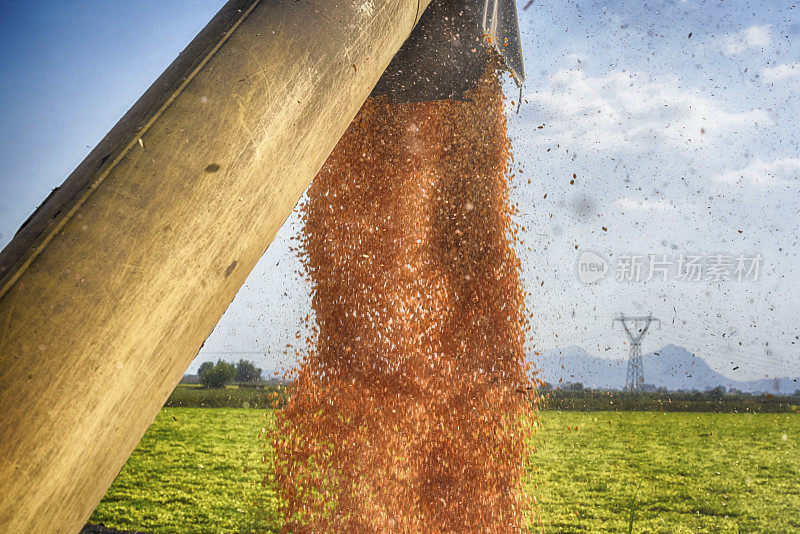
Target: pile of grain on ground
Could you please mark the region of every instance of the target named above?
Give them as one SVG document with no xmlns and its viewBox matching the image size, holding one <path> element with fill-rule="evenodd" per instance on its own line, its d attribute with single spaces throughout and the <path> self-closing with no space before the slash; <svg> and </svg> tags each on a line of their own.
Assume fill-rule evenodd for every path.
<svg viewBox="0 0 800 534">
<path fill-rule="evenodd" d="M 519 262 L 513 250 L 515 234 L 508 197 L 509 146 L 500 85 L 495 69 L 488 69 L 467 102 L 442 101 L 397 105 L 383 97 L 367 101 L 312 184 L 303 211 L 302 255 L 313 289 L 316 331 L 295 379 L 295 391 L 286 406 L 276 416 L 274 483 L 282 502 L 286 529 L 293 532 L 399 532 L 520 531 L 530 514 L 530 498 L 522 488 L 532 417 L 531 383 L 523 347 L 527 326 Z"/>
</svg>

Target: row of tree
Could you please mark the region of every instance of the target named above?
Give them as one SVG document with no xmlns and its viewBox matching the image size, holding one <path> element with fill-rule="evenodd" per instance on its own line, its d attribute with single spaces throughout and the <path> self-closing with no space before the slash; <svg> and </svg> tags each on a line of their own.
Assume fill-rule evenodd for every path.
<svg viewBox="0 0 800 534">
<path fill-rule="evenodd" d="M 202 364 L 199 369 L 198 374 L 200 382 L 205 388 L 222 388 L 231 382 L 244 383 L 259 382 L 262 378 L 262 369 L 258 368 L 251 362 L 247 360 L 241 360 L 235 365 L 221 360 L 217 360 L 216 364 L 209 361 Z"/>
</svg>

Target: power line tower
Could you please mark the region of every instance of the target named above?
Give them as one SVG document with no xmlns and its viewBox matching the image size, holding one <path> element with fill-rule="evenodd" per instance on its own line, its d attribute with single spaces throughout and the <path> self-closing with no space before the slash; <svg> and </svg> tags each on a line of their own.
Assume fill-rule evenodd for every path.
<svg viewBox="0 0 800 534">
<path fill-rule="evenodd" d="M 643 390 L 645 381 L 643 371 L 643 362 L 641 354 L 641 342 L 653 322 L 657 322 L 660 329 L 661 321 L 650 314 L 646 317 L 640 316 L 628 316 L 622 315 L 612 320 L 612 326 L 617 322 L 621 323 L 630 340 L 630 354 L 627 366 L 626 373 L 625 390 Z"/>
</svg>

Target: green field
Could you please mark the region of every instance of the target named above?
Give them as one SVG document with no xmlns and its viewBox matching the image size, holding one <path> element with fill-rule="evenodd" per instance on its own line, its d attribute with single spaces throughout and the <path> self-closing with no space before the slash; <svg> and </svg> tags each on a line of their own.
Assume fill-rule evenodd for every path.
<svg viewBox="0 0 800 534">
<path fill-rule="evenodd" d="M 732 414 L 633 412 L 568 412 L 542 411 L 529 485 L 539 501 L 539 514 L 547 532 L 627 532 L 633 511 L 633 532 L 800 532 L 800 414 Z M 135 529 L 156 533 L 205 532 L 254 532 L 274 530 L 275 524 L 268 514 L 275 500 L 258 484 L 267 465 L 261 462 L 264 441 L 257 436 L 269 423 L 263 410 L 243 409 L 164 408 L 94 513 L 90 521 L 122 529 Z M 255 500 L 267 505 L 267 515 L 252 505 Z"/>
<path fill-rule="evenodd" d="M 534 458 L 535 468 L 531 480 L 541 504 L 541 516 L 548 532 L 627 532 L 633 507 L 635 532 L 800 532 L 800 416 L 793 414 L 732 414 L 633 412 L 542 412 L 541 417 L 544 426 L 536 440 L 538 451 Z"/>
</svg>

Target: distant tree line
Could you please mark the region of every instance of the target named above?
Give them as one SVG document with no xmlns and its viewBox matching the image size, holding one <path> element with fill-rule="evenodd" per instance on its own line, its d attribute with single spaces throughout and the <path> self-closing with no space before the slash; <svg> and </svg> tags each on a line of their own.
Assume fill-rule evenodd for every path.
<svg viewBox="0 0 800 534">
<path fill-rule="evenodd" d="M 241 360 L 235 365 L 219 359 L 215 364 L 209 361 L 202 363 L 198 372 L 199 380 L 203 387 L 208 388 L 223 388 L 227 385 L 233 382 L 240 383 L 251 383 L 260 381 L 262 378 L 262 369 L 255 366 L 255 364 L 247 360 Z"/>
<path fill-rule="evenodd" d="M 752 393 L 743 391 L 733 388 L 728 389 L 724 386 L 720 385 L 713 388 L 708 388 L 702 391 L 697 389 L 686 390 L 686 389 L 670 390 L 662 386 L 656 386 L 652 384 L 645 384 L 643 391 L 633 392 L 636 393 L 658 393 L 678 395 L 691 395 L 697 398 L 702 398 L 708 396 L 715 398 L 720 398 L 724 396 L 754 396 L 762 395 L 787 397 L 800 396 L 800 389 L 795 390 L 793 393 L 787 392 L 776 394 L 764 392 L 762 393 Z M 561 391 L 582 391 L 584 390 L 598 392 L 630 392 L 627 390 L 623 390 L 603 388 L 585 388 L 582 382 L 565 382 L 554 385 L 549 382 L 545 382 L 537 387 L 540 392 Z"/>
<path fill-rule="evenodd" d="M 735 390 L 727 391 L 722 385 L 705 391 L 670 391 L 661 388 L 649 391 L 625 391 L 586 389 L 579 383 L 562 384 L 559 388 L 547 383 L 538 388 L 540 408 L 554 410 L 566 410 L 589 411 L 601 410 L 624 411 L 678 411 L 701 412 L 781 412 L 796 413 L 800 412 L 800 389 L 791 394 L 782 395 L 745 393 Z"/>
</svg>

